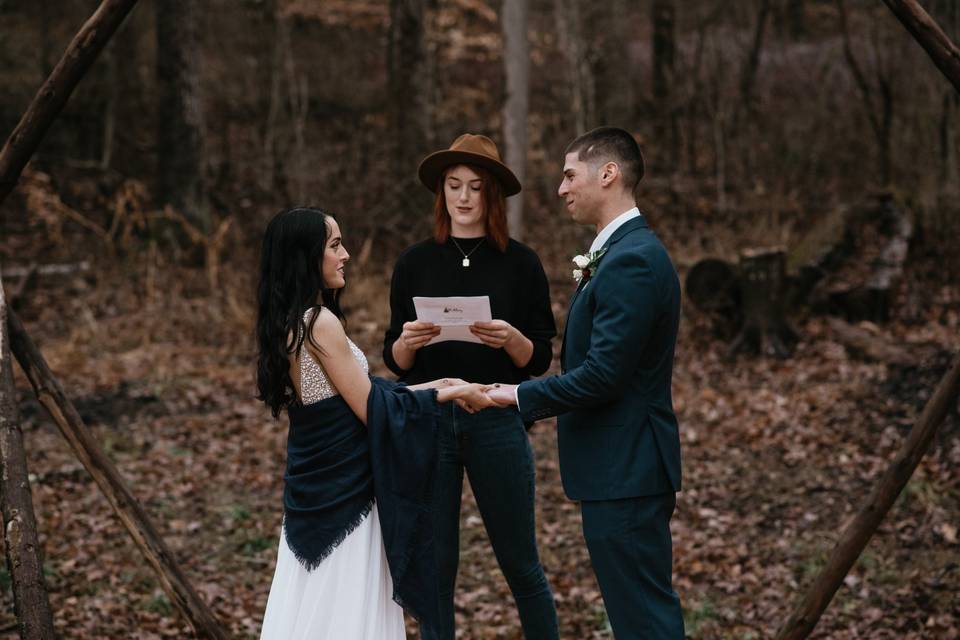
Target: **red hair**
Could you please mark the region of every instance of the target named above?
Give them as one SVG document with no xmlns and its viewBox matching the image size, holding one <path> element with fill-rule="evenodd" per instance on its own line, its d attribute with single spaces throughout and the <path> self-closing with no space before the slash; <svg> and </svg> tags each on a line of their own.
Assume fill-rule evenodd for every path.
<svg viewBox="0 0 960 640">
<path fill-rule="evenodd" d="M 484 222 L 486 237 L 502 252 L 506 250 L 509 238 L 506 211 L 505 198 L 501 184 L 490 172 L 478 165 L 466 165 L 482 179 L 481 199 L 485 210 Z M 438 182 L 433 209 L 434 215 L 434 238 L 439 243 L 445 243 L 451 234 L 450 216 L 446 206 L 444 188 L 444 183 L 447 171 L 445 169 Z"/>
</svg>

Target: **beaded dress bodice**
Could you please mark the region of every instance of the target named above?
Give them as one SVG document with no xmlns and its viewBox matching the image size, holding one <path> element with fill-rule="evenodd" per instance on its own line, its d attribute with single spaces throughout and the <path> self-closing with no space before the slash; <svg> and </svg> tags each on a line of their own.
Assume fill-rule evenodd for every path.
<svg viewBox="0 0 960 640">
<path fill-rule="evenodd" d="M 302 404 L 306 405 L 320 401 L 339 394 L 337 390 L 327 376 L 322 367 L 312 356 L 307 349 L 302 349 L 300 360 L 300 384 L 301 388 L 300 395 Z M 347 338 L 350 349 L 354 357 L 367 374 L 369 370 L 369 366 L 365 356 L 352 340 Z M 309 310 L 304 321 L 309 324 Z"/>
</svg>

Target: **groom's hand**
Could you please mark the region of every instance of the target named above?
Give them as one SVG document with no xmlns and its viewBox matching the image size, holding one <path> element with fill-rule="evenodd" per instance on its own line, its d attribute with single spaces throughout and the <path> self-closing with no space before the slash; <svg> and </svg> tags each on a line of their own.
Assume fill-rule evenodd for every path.
<svg viewBox="0 0 960 640">
<path fill-rule="evenodd" d="M 487 388 L 487 395 L 496 406 L 504 407 L 517 405 L 516 394 L 517 385 L 496 384 Z"/>
</svg>

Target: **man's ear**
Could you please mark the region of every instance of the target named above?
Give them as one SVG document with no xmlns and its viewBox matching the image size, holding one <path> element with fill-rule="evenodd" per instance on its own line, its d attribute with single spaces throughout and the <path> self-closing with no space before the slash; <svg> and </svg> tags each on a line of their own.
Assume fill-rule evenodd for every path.
<svg viewBox="0 0 960 640">
<path fill-rule="evenodd" d="M 618 164 L 613 161 L 609 161 L 602 165 L 599 171 L 601 186 L 606 187 L 610 186 L 620 175 L 620 170 Z"/>
</svg>

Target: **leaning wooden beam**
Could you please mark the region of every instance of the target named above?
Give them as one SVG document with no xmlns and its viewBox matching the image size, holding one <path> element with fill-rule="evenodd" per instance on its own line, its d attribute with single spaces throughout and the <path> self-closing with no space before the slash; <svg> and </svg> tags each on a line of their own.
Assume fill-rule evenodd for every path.
<svg viewBox="0 0 960 640">
<path fill-rule="evenodd" d="M 960 93 L 960 49 L 950 39 L 933 19 L 916 0 L 882 0 L 924 49 L 937 67 Z"/>
<path fill-rule="evenodd" d="M 170 599 L 193 627 L 197 637 L 223 639 L 229 637 L 189 583 L 142 507 L 130 491 L 113 464 L 100 447 L 55 378 L 14 312 L 10 308 L 7 321 L 12 351 L 34 389 L 36 396 L 50 414 L 76 455 L 94 479 L 125 526 L 136 544 L 155 571 L 162 587 Z"/>
<path fill-rule="evenodd" d="M 827 562 L 776 636 L 776 640 L 801 640 L 811 633 L 836 591 L 912 475 L 929 446 L 939 426 L 960 394 L 960 356 L 941 380 L 933 396 L 928 402 L 900 451 L 875 486 L 865 504 L 842 533 Z"/>
<path fill-rule="evenodd" d="M 0 152 L 0 205 L 14 188 L 24 167 L 38 146 L 49 127 L 63 108 L 78 83 L 95 60 L 100 52 L 138 0 L 104 0 L 83 26 L 71 42 L 57 65 L 39 90 L 18 124 Z"/>
<path fill-rule="evenodd" d="M 15 610 L 20 637 L 25 640 L 37 640 L 55 637 L 52 614 L 42 574 L 41 548 L 39 543 L 17 406 L 6 317 L 8 312 L 0 277 L 0 501 L 2 508 L 5 546 L 8 569 L 12 582 Z"/>
</svg>

